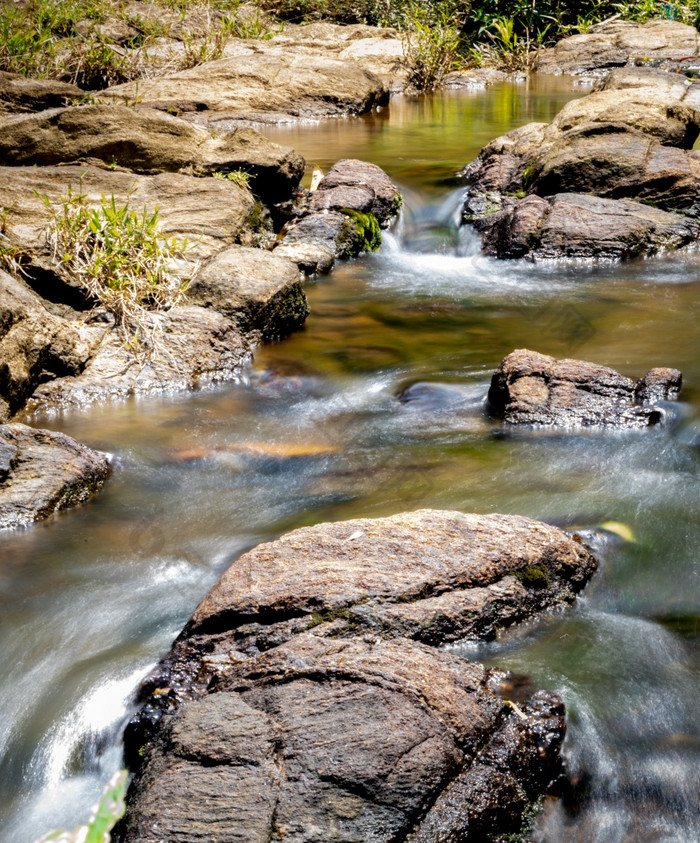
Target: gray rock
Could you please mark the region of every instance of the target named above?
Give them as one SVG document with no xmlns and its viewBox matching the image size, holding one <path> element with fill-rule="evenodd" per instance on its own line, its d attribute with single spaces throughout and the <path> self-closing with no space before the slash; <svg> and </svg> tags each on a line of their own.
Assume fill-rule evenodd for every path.
<svg viewBox="0 0 700 843">
<path fill-rule="evenodd" d="M 146 174 L 183 171 L 194 175 L 210 175 L 215 172 L 226 173 L 241 169 L 250 174 L 250 186 L 259 196 L 279 202 L 288 199 L 297 188 L 304 169 L 304 159 L 290 148 L 273 143 L 252 128 L 242 128 L 216 135 L 163 112 L 145 108 L 135 109 L 117 105 L 90 105 L 77 108 L 54 109 L 37 114 L 21 116 L 4 121 L 0 126 L 0 157 L 5 165 L 53 165 L 93 159 Z"/>
<path fill-rule="evenodd" d="M 622 199 L 615 201 L 577 193 L 560 193 L 546 199 L 532 195 L 519 200 L 507 201 L 503 209 L 476 222 L 475 227 L 483 235 L 483 250 L 485 254 L 504 259 L 526 258 L 531 260 L 574 259 L 621 260 L 654 253 L 660 250 L 685 246 L 700 238 L 699 222 L 640 203 Z"/>
<path fill-rule="evenodd" d="M 493 376 L 488 397 L 493 412 L 510 424 L 551 425 L 578 427 L 597 425 L 636 428 L 654 425 L 663 419 L 665 411 L 652 403 L 677 397 L 681 383 L 681 373 L 674 369 L 653 369 L 637 383 L 610 368 L 580 360 L 555 358 L 525 349 L 519 349 L 506 356 Z"/>
<path fill-rule="evenodd" d="M 233 320 L 245 333 L 258 332 L 264 342 L 279 339 L 302 326 L 309 312 L 308 304 L 301 285 L 300 272 L 295 263 L 280 256 L 263 250 L 237 246 L 232 246 L 220 253 L 200 271 L 188 288 L 187 294 L 189 303 L 212 308 Z"/>
<path fill-rule="evenodd" d="M 111 473 L 111 466 L 106 456 L 79 444 L 64 434 L 35 429 L 17 423 L 0 425 L 0 529 L 26 526 L 34 521 L 47 518 L 54 512 L 83 502 L 99 490 Z"/>
<path fill-rule="evenodd" d="M 657 19 L 640 24 L 629 21 L 616 21 L 591 27 L 585 34 L 577 34 L 561 40 L 553 47 L 539 51 L 535 66 L 536 70 L 543 73 L 568 73 L 572 74 L 603 73 L 614 67 L 623 66 L 636 60 L 676 60 L 697 54 L 700 50 L 700 38 L 695 28 L 675 21 Z"/>
</svg>

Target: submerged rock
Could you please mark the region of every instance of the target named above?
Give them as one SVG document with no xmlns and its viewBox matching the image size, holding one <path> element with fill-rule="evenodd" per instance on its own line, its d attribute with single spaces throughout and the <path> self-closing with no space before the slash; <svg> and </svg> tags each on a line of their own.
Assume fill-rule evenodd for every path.
<svg viewBox="0 0 700 843">
<path fill-rule="evenodd" d="M 45 430 L 37 430 L 18 423 L 0 425 L 0 529 L 25 526 L 34 521 L 44 519 L 54 512 L 77 504 L 86 500 L 101 488 L 112 471 L 107 457 L 80 444 L 66 435 Z"/>
<path fill-rule="evenodd" d="M 297 530 L 242 556 L 203 600 L 170 653 L 142 687 L 144 706 L 126 731 L 127 756 L 140 768 L 130 791 L 121 839 L 130 843 L 153 838 L 270 840 L 275 835 L 299 841 L 326 840 L 421 841 L 479 839 L 486 833 L 518 831 L 525 806 L 537 799 L 559 773 L 559 749 L 564 730 L 563 707 L 557 695 L 540 692 L 505 701 L 505 676 L 431 646 L 462 638 L 483 638 L 546 607 L 571 600 L 595 570 L 596 560 L 579 542 L 553 527 L 516 516 L 485 516 L 427 510 L 380 519 L 327 524 Z"/>
<path fill-rule="evenodd" d="M 678 370 L 665 368 L 652 369 L 637 383 L 610 368 L 580 360 L 555 358 L 525 349 L 519 349 L 508 355 L 493 375 L 488 396 L 492 411 L 510 424 L 558 425 L 570 427 L 598 425 L 637 428 L 653 425 L 663 420 L 665 412 L 653 402 L 675 399 L 681 389 L 682 377 Z"/>
</svg>

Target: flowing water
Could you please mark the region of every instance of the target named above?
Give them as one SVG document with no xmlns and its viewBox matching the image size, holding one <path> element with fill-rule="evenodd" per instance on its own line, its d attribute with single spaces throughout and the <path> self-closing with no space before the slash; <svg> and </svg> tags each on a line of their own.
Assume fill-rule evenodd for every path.
<svg viewBox="0 0 700 843">
<path fill-rule="evenodd" d="M 479 256 L 475 238 L 454 225 L 462 191 L 453 175 L 491 138 L 528 120 L 549 120 L 566 100 L 583 92 L 566 79 L 540 81 L 420 99 L 401 98 L 375 117 L 276 130 L 273 134 L 325 168 L 339 157 L 359 157 L 381 164 L 405 190 L 406 211 L 379 253 L 345 264 L 308 287 L 312 313 L 305 329 L 283 343 L 262 349 L 243 382 L 192 394 L 136 400 L 33 420 L 114 454 L 115 475 L 97 500 L 26 530 L 0 533 L 0 712 L 0 840 L 27 843 L 50 829 L 83 821 L 110 775 L 120 764 L 119 738 L 137 682 L 165 651 L 205 592 L 242 550 L 296 527 L 331 519 L 384 515 L 422 507 L 522 514 L 585 530 L 612 520 L 629 526 L 634 542 L 591 531 L 604 563 L 575 608 L 548 616 L 494 643 L 456 648 L 467 655 L 526 674 L 565 697 L 570 718 L 565 752 L 575 791 L 546 810 L 535 833 L 541 841 L 691 841 L 700 839 L 697 811 L 698 606 L 700 382 L 697 335 L 700 255 L 686 252 L 618 266 L 502 264 Z M 485 415 L 483 403 L 491 372 L 506 353 L 519 346 L 597 361 L 637 377 L 656 364 L 682 369 L 686 384 L 663 429 L 631 432 L 505 431 Z M 400 391 L 417 382 L 419 386 L 397 401 Z"/>
</svg>

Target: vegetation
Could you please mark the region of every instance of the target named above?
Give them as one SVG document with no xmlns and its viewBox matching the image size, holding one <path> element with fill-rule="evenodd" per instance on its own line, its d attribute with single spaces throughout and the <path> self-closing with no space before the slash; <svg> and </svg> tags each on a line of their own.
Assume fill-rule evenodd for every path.
<svg viewBox="0 0 700 843">
<path fill-rule="evenodd" d="M 220 171 L 215 171 L 212 175 L 216 178 L 232 182 L 240 187 L 248 187 L 252 174 L 246 170 L 238 168 L 225 173 Z"/>
<path fill-rule="evenodd" d="M 238 0 L 154 0 L 137 13 L 127 0 L 26 0 L 0 4 L 0 69 L 40 78 L 57 78 L 75 83 L 88 90 L 97 90 L 119 82 L 188 67 L 221 57 L 230 37 L 267 39 L 282 31 L 282 21 L 309 22 L 318 20 L 391 26 L 401 30 L 413 86 L 421 91 L 436 87 L 448 70 L 489 62 L 510 71 L 530 66 L 539 47 L 571 33 L 585 31 L 594 24 L 612 17 L 642 21 L 655 17 L 668 17 L 700 28 L 700 3 L 696 0 L 537 0 L 257 0 L 257 9 Z M 171 50 L 160 44 L 157 65 L 149 59 L 158 38 L 171 38 Z"/>
<path fill-rule="evenodd" d="M 124 815 L 125 809 L 124 797 L 126 788 L 127 776 L 127 770 L 121 770 L 110 779 L 95 810 L 88 824 L 77 828 L 70 832 L 62 831 L 54 831 L 42 837 L 38 843 L 110 843 L 111 837 L 111 831 L 118 820 Z"/>
<path fill-rule="evenodd" d="M 140 214 L 130 209 L 128 202 L 118 205 L 114 197 L 102 197 L 100 208 L 89 208 L 85 194 L 69 192 L 57 206 L 52 205 L 47 195 L 42 198 L 52 214 L 46 240 L 56 260 L 75 278 L 88 294 L 113 315 L 126 346 L 138 355 L 145 354 L 152 355 L 158 351 L 159 320 L 151 312 L 167 310 L 182 301 L 185 289 L 197 267 L 193 267 L 184 279 L 172 271 L 175 261 L 182 259 L 188 244 L 164 240 L 159 236 L 158 209 Z"/>
</svg>

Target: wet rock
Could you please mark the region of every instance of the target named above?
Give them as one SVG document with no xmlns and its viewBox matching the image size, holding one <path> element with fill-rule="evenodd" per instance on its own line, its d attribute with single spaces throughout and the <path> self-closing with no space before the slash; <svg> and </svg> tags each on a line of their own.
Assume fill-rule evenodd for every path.
<svg viewBox="0 0 700 843">
<path fill-rule="evenodd" d="M 620 260 L 654 253 L 660 250 L 685 246 L 700 238 L 700 223 L 682 216 L 629 200 L 613 200 L 577 193 L 561 193 L 546 199 L 532 195 L 519 200 L 506 202 L 504 209 L 475 222 L 475 226 L 483 236 L 483 250 L 485 254 L 503 259 L 526 258 L 533 260 L 576 259 Z"/>
<path fill-rule="evenodd" d="M 297 841 L 465 840 L 468 835 L 518 830 L 524 805 L 538 796 L 558 773 L 558 752 L 564 730 L 561 701 L 554 695 L 536 694 L 516 710 L 489 689 L 491 677 L 482 666 L 408 640 L 331 641 L 304 634 L 271 651 L 245 661 L 227 664 L 205 696 L 186 702 L 174 715 L 161 720 L 157 738 L 145 750 L 146 759 L 131 788 L 121 838 L 125 843 L 161 838 L 172 840 L 269 840 L 277 837 Z"/>
<path fill-rule="evenodd" d="M 510 424 L 556 425 L 571 427 L 598 425 L 634 428 L 645 427 L 659 423 L 664 418 L 664 410 L 651 402 L 677 397 L 681 382 L 681 373 L 674 369 L 653 369 L 637 383 L 610 368 L 580 360 L 555 358 L 525 349 L 519 349 L 508 355 L 493 375 L 488 397 L 493 412 Z"/>
<path fill-rule="evenodd" d="M 671 20 L 651 20 L 644 24 L 620 20 L 592 27 L 584 34 L 577 34 L 561 40 L 554 47 L 540 50 L 534 68 L 543 73 L 568 73 L 572 74 L 603 73 L 612 68 L 632 63 L 636 60 L 677 61 L 685 57 L 697 55 L 700 50 L 700 39 L 696 28 Z"/>
<path fill-rule="evenodd" d="M 147 107 L 173 111 L 195 122 L 225 130 L 246 121 L 267 122 L 285 122 L 302 119 L 316 119 L 351 114 L 358 114 L 388 102 L 389 91 L 382 81 L 353 62 L 330 58 L 320 50 L 289 49 L 283 44 L 263 41 L 231 45 L 236 54 L 186 70 L 152 79 L 144 79 L 107 89 L 99 96 L 118 102 L 132 102 L 138 98 L 140 104 Z"/>
<path fill-rule="evenodd" d="M 37 520 L 44 519 L 54 512 L 77 504 L 86 500 L 101 488 L 112 471 L 106 456 L 81 445 L 64 434 L 30 428 L 22 424 L 0 424 L 0 529 L 25 526 Z"/>
<path fill-rule="evenodd" d="M 292 261 L 259 249 L 234 246 L 225 250 L 208 263 L 189 286 L 187 294 L 190 303 L 212 308 L 230 318 L 246 333 L 259 332 L 261 339 L 266 342 L 282 338 L 302 326 L 309 313 L 308 303 L 302 288 L 299 269 Z"/>
<path fill-rule="evenodd" d="M 394 220 L 402 203 L 401 194 L 386 173 L 377 165 L 355 159 L 342 159 L 334 164 L 321 180 L 316 191 L 311 194 L 309 206 L 312 213 L 326 210 L 337 211 L 348 209 L 365 214 L 373 214 L 381 227 L 386 227 Z"/>
<path fill-rule="evenodd" d="M 471 394 L 460 385 L 422 382 L 418 382 L 408 386 L 399 393 L 398 400 L 401 404 L 421 410 L 430 411 L 451 410 L 459 406 L 471 402 Z"/>
<path fill-rule="evenodd" d="M 0 71 L 0 112 L 14 113 L 33 112 L 65 106 L 70 99 L 78 99 L 84 95 L 83 91 L 74 85 L 56 80 L 32 79 L 16 74 Z"/>
<path fill-rule="evenodd" d="M 137 110 L 117 105 L 89 105 L 84 107 L 57 109 L 6 120 L 0 127 L 0 157 L 5 165 L 51 165 L 96 159 L 109 165 L 122 167 L 146 174 L 183 171 L 197 175 L 225 174 L 241 168 L 251 176 L 250 185 L 256 194 L 280 202 L 289 198 L 298 185 L 304 169 L 304 159 L 290 148 L 273 143 L 252 128 L 242 128 L 216 135 L 163 112 L 142 108 Z"/>
<path fill-rule="evenodd" d="M 495 83 L 508 80 L 508 74 L 493 68 L 477 68 L 466 70 L 458 70 L 447 73 L 443 78 L 443 86 L 448 88 L 485 89 Z"/>
<path fill-rule="evenodd" d="M 284 227 L 274 249 L 275 253 L 293 260 L 305 274 L 324 273 L 331 270 L 336 259 L 355 257 L 363 252 L 376 250 L 381 244 L 381 228 L 386 227 L 395 219 L 402 202 L 401 193 L 382 169 L 373 164 L 354 159 L 344 159 L 335 163 L 322 179 L 314 192 L 306 192 L 298 202 L 296 217 Z"/>
<path fill-rule="evenodd" d="M 462 172 L 470 185 L 463 212 L 463 222 L 475 224 L 484 234 L 485 253 L 501 257 L 595 257 L 619 259 L 664 248 L 679 248 L 699 238 L 697 226 L 682 216 L 694 218 L 700 215 L 700 153 L 691 149 L 700 129 L 700 86 L 684 78 L 648 68 L 633 68 L 614 71 L 599 90 L 566 105 L 550 124 L 528 124 L 490 142 Z M 651 206 L 646 210 L 629 202 L 604 203 L 594 197 L 615 200 L 634 200 Z M 555 228 L 558 224 L 568 233 L 562 237 Z"/>
</svg>

